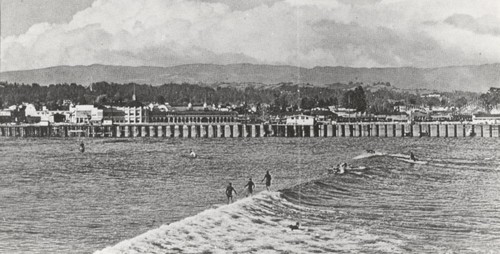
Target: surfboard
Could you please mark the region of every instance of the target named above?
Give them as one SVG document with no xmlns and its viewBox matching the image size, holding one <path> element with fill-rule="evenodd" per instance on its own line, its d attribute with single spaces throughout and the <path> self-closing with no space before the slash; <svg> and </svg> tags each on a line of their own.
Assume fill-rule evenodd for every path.
<svg viewBox="0 0 500 254">
<path fill-rule="evenodd" d="M 400 158 L 395 158 L 401 161 L 413 164 L 425 164 L 429 163 L 427 161 L 423 161 L 417 160 L 416 161 L 408 159 Z"/>
<path fill-rule="evenodd" d="M 398 153 L 396 154 L 388 154 L 388 156 L 398 158 L 409 159 L 410 157 L 410 155 L 408 154 L 404 154 Z"/>
<path fill-rule="evenodd" d="M 364 166 L 358 166 L 360 167 L 347 168 L 350 170 L 364 170 L 368 168 Z"/>
</svg>

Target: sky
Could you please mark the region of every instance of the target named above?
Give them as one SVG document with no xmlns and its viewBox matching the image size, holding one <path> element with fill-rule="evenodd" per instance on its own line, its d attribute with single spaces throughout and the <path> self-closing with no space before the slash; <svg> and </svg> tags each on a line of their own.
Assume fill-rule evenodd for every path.
<svg viewBox="0 0 500 254">
<path fill-rule="evenodd" d="M 500 1 L 494 0 L 5 0 L 4 0 L 1 0 L 1 15 L 0 71 L 34 69 L 62 65 L 83 65 L 100 64 L 138 66 L 169 66 L 198 63 L 230 64 L 235 63 L 245 63 L 300 66 L 310 68 L 317 66 L 380 67 L 398 67 L 409 66 L 423 68 L 463 65 L 474 65 L 500 62 Z"/>
</svg>

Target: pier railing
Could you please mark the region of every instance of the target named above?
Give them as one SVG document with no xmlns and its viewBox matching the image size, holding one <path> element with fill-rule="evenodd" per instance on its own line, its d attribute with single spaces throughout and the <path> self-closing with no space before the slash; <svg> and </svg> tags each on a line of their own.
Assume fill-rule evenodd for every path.
<svg viewBox="0 0 500 254">
<path fill-rule="evenodd" d="M 153 123 L 133 124 L 98 125 L 70 125 L 66 124 L 42 126 L 38 125 L 0 125 L 0 136 L 9 137 L 110 137 L 119 138 L 142 137 L 185 138 L 227 138 L 250 137 L 422 137 L 426 136 L 433 137 L 466 137 L 470 136 L 485 137 L 500 137 L 500 124 L 484 125 L 465 123 L 418 123 L 412 124 L 384 122 L 382 123 L 349 123 L 306 125 L 264 124 L 164 124 Z"/>
</svg>

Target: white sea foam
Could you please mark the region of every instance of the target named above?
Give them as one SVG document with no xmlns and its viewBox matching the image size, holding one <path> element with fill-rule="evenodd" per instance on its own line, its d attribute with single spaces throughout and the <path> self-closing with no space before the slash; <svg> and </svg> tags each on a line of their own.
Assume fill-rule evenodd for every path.
<svg viewBox="0 0 500 254">
<path fill-rule="evenodd" d="M 336 225 L 336 223 L 329 220 L 314 220 L 319 216 L 330 216 L 334 220 L 335 211 L 322 211 L 293 204 L 282 198 L 278 192 L 262 192 L 252 197 L 239 200 L 232 204 L 206 210 L 196 215 L 171 224 L 147 232 L 132 239 L 123 241 L 114 246 L 95 252 L 95 254 L 140 253 L 223 253 L 232 252 L 239 253 L 246 252 L 271 253 L 300 253 L 319 252 L 326 253 L 338 250 L 345 250 L 349 251 L 360 250 L 362 242 L 370 242 L 370 249 L 386 252 L 401 252 L 396 244 L 383 241 L 377 236 L 368 233 L 362 229 Z M 296 221 L 301 221 L 300 229 L 292 231 L 288 226 L 296 223 Z"/>
</svg>

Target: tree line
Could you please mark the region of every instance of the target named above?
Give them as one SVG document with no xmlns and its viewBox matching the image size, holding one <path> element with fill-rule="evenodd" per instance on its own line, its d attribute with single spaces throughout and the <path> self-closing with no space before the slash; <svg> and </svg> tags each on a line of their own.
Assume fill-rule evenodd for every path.
<svg viewBox="0 0 500 254">
<path fill-rule="evenodd" d="M 180 84 L 172 83 L 159 86 L 145 85 L 131 83 L 125 84 L 102 82 L 93 83 L 89 87 L 75 84 L 60 84 L 45 86 L 41 86 L 35 83 L 30 85 L 26 84 L 9 83 L 1 82 L 0 87 L 0 103 L 2 107 L 24 103 L 33 103 L 36 107 L 45 106 L 50 110 L 61 109 L 67 109 L 68 100 L 75 104 L 87 104 L 123 106 L 131 102 L 134 92 L 137 100 L 145 104 L 155 102 L 163 104 L 167 102 L 171 105 L 204 104 L 202 103 L 221 105 L 258 105 L 266 104 L 278 111 L 284 111 L 297 108 L 309 109 L 315 107 L 324 107 L 338 104 L 343 95 L 343 90 L 320 87 L 305 87 L 288 83 L 282 83 L 263 88 L 258 88 L 251 86 L 240 88 L 225 86 L 212 87 L 193 84 Z"/>
<path fill-rule="evenodd" d="M 76 104 L 86 104 L 124 106 L 132 103 L 132 96 L 135 92 L 137 101 L 147 104 L 156 102 L 162 104 L 166 102 L 173 106 L 191 103 L 195 105 L 205 103 L 219 105 L 256 105 L 260 107 L 267 104 L 270 113 L 292 112 L 299 109 L 306 110 L 318 107 L 336 106 L 349 108 L 372 113 L 389 113 L 394 112 L 394 106 L 403 105 L 415 106 L 426 105 L 430 107 L 443 106 L 453 106 L 461 108 L 473 103 L 484 104 L 489 107 L 500 100 L 498 93 L 489 92 L 480 96 L 476 93 L 464 92 L 457 92 L 443 93 L 443 98 L 423 98 L 418 92 L 393 89 L 388 85 L 376 90 L 363 88 L 361 83 L 350 83 L 343 86 L 322 86 L 300 85 L 289 83 L 282 83 L 260 87 L 250 85 L 242 88 L 228 85 L 220 86 L 207 86 L 195 84 L 184 84 L 171 83 L 158 86 L 131 83 L 123 84 L 103 82 L 92 83 L 89 87 L 73 83 L 69 84 L 58 84 L 46 86 L 41 86 L 35 83 L 31 84 L 23 84 L 0 82 L 0 107 L 4 107 L 24 103 L 33 103 L 37 108 L 44 106 L 51 110 L 63 110 L 68 108 L 70 102 Z"/>
</svg>

